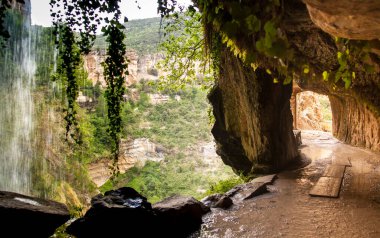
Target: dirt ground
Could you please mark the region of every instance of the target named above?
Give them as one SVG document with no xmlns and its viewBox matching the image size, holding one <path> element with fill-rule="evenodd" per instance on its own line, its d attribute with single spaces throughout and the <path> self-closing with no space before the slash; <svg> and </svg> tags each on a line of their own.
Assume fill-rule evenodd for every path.
<svg viewBox="0 0 380 238">
<path fill-rule="evenodd" d="M 327 133 L 314 131 L 302 131 L 303 144 L 300 149 L 304 156 L 311 159 L 311 163 L 306 167 L 292 171 L 288 171 L 278 174 L 278 178 L 269 188 L 270 192 L 234 205 L 229 210 L 215 209 L 205 217 L 199 237 L 240 237 L 326 237 L 380 237 L 380 153 L 376 153 L 363 149 L 342 144 Z M 326 166 L 334 160 L 347 158 L 351 161 L 352 167 L 347 166 L 339 198 L 325 198 L 308 196 L 310 190 L 322 174 Z"/>
</svg>

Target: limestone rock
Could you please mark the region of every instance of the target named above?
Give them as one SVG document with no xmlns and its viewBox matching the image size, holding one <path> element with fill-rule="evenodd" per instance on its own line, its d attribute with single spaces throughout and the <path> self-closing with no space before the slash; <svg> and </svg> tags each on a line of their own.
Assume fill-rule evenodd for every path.
<svg viewBox="0 0 380 238">
<path fill-rule="evenodd" d="M 302 145 L 301 131 L 299 130 L 295 130 L 293 131 L 296 139 L 296 142 L 298 146 Z"/>
<path fill-rule="evenodd" d="M 146 198 L 142 196 L 133 189 L 127 187 L 116 190 L 107 191 L 104 196 L 100 194 L 94 197 L 91 202 L 92 206 L 87 212 L 84 217 L 77 219 L 65 230 L 70 234 L 74 235 L 79 238 L 86 237 L 119 237 L 123 236 L 134 237 L 145 237 L 154 233 L 157 228 L 155 225 L 157 221 L 151 205 Z"/>
<path fill-rule="evenodd" d="M 221 194 L 215 194 L 208 196 L 200 201 L 208 207 L 214 208 L 218 208 L 227 209 L 233 205 L 233 202 L 231 198 L 225 195 Z"/>
<path fill-rule="evenodd" d="M 154 93 L 156 94 L 148 94 L 148 95 L 150 99 L 150 103 L 153 105 L 161 104 L 166 103 L 170 100 L 170 96 L 161 94 Z"/>
<path fill-rule="evenodd" d="M 143 167 L 147 161 L 153 161 L 158 162 L 164 160 L 164 155 L 165 149 L 160 146 L 155 144 L 146 138 L 140 138 L 133 140 L 121 140 L 120 145 L 120 150 L 118 164 L 119 169 L 121 173 L 125 173 L 129 169 L 135 166 Z M 88 166 L 89 176 L 94 183 L 98 186 L 103 185 L 110 177 L 112 173 L 110 168 L 112 161 L 105 159 L 92 163 Z"/>
<path fill-rule="evenodd" d="M 283 168 L 289 163 L 296 159 L 298 155 L 296 142 L 293 134 L 292 117 L 289 100 L 292 92 L 292 85 L 273 84 L 273 80 L 264 70 L 260 69 L 255 70 L 246 67 L 227 49 L 222 51 L 221 62 L 221 70 L 217 85 L 210 93 L 209 99 L 213 106 L 213 111 L 215 118 L 215 122 L 212 132 L 217 143 L 217 152 L 221 157 L 225 164 L 229 165 L 237 171 L 247 174 L 252 172 L 265 173 Z"/>
<path fill-rule="evenodd" d="M 335 137 L 344 142 L 357 146 L 369 148 L 376 151 L 380 151 L 380 117 L 373 113 L 368 106 L 364 105 L 354 98 L 350 97 L 334 96 L 330 96 L 330 101 L 334 119 L 333 122 L 333 132 Z"/>
<path fill-rule="evenodd" d="M 150 80 L 157 80 L 161 72 L 156 72 L 153 76 L 151 72 L 155 67 L 156 63 L 164 57 L 160 54 L 146 55 L 138 55 L 136 51 L 132 50 L 127 50 L 126 55 L 125 55 L 128 60 L 128 70 L 129 74 L 126 78 L 125 84 L 128 86 L 135 83 L 140 81 L 141 79 Z M 87 55 L 85 57 L 84 66 L 88 74 L 89 79 L 93 82 L 93 84 L 99 83 L 102 87 L 106 87 L 106 83 L 103 75 L 104 71 L 101 63 L 105 60 L 106 54 L 105 50 L 95 50 L 97 51 L 92 51 Z"/>
<path fill-rule="evenodd" d="M 0 214 L 1 234 L 8 237 L 50 237 L 58 227 L 64 224 L 70 217 L 67 207 L 63 204 L 52 201 L 31 197 L 15 193 L 0 191 Z"/>
<path fill-rule="evenodd" d="M 104 196 L 100 194 L 94 197 L 91 202 L 92 206 L 82 218 L 76 220 L 67 228 L 67 232 L 79 238 L 88 237 L 179 237 L 185 237 L 199 228 L 202 221 L 202 216 L 210 210 L 192 197 L 174 196 L 166 199 L 152 206 L 146 199 L 133 189 L 128 187 L 118 189 L 106 192 Z"/>
<path fill-rule="evenodd" d="M 326 121 L 323 114 L 323 111 L 321 102 L 329 100 L 327 96 L 315 93 L 308 91 L 297 93 L 296 98 L 297 101 L 296 106 L 297 108 L 295 117 L 297 117 L 296 124 L 296 128 L 302 130 L 313 130 L 326 131 L 331 132 L 332 130 L 331 125 L 331 121 Z M 331 107 L 329 111 L 331 112 Z M 324 109 L 327 110 L 328 108 Z"/>
<path fill-rule="evenodd" d="M 225 193 L 225 196 L 232 198 L 233 201 L 238 202 L 240 201 L 249 199 L 263 194 L 267 192 L 268 192 L 267 187 L 267 185 L 271 185 L 277 177 L 276 173 L 271 175 L 268 175 L 259 177 L 254 179 L 247 183 L 239 185 L 236 186 Z"/>
<path fill-rule="evenodd" d="M 159 219 L 162 224 L 163 228 L 171 233 L 177 237 L 185 237 L 189 234 L 199 229 L 202 222 L 202 216 L 211 210 L 202 203 L 191 197 L 175 195 L 153 205 L 153 208 Z"/>
<path fill-rule="evenodd" d="M 377 0 L 338 0 L 340 1 L 332 0 L 302 0 L 306 3 L 311 18 L 314 23 L 323 30 L 334 36 L 352 39 L 367 40 L 380 39 L 380 2 Z"/>
</svg>

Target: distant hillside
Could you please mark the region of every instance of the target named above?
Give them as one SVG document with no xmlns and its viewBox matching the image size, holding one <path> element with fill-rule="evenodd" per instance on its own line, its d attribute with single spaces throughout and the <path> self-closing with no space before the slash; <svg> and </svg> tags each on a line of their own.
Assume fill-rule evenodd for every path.
<svg viewBox="0 0 380 238">
<path fill-rule="evenodd" d="M 157 47 L 160 41 L 160 16 L 155 18 L 151 18 L 135 20 L 131 20 L 125 24 L 126 28 L 126 44 L 128 49 L 133 49 L 137 51 L 139 55 L 143 55 L 147 54 L 156 53 L 157 51 Z M 94 49 L 102 49 L 106 48 L 105 36 L 98 36 L 95 42 Z"/>
</svg>

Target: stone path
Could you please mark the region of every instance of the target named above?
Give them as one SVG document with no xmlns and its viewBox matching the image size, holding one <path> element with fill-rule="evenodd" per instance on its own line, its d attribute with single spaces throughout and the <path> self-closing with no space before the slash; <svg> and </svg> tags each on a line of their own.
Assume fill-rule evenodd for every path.
<svg viewBox="0 0 380 238">
<path fill-rule="evenodd" d="M 218 238 L 284 237 L 299 238 L 331 237 L 338 238 L 355 237 L 359 238 L 363 237 L 376 238 L 380 237 L 380 153 L 373 152 L 341 143 L 327 133 L 308 131 L 310 132 L 302 132 L 303 145 L 300 150 L 303 155 L 311 160 L 311 164 L 304 168 L 280 173 L 272 185 L 267 185 L 269 192 L 251 199 L 243 200 L 240 204 L 235 204 L 227 210 L 213 208 L 211 213 L 205 216 L 201 231 L 196 237 L 209 238 L 213 237 Z M 341 173 L 343 168 L 330 166 L 345 166 L 345 171 L 338 198 L 334 199 L 323 197 L 313 197 L 308 194 L 324 174 L 326 179 Z"/>
</svg>

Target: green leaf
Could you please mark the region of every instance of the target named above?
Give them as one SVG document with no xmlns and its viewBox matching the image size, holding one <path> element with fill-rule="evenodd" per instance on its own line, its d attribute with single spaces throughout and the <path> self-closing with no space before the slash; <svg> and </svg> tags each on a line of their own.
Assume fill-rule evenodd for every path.
<svg viewBox="0 0 380 238">
<path fill-rule="evenodd" d="M 337 55 L 338 60 L 342 58 L 343 55 L 342 52 L 338 52 Z"/>
<path fill-rule="evenodd" d="M 253 15 L 250 15 L 245 19 L 247 27 L 249 31 L 255 33 L 259 31 L 260 31 L 261 26 L 261 22 L 256 16 L 252 14 Z"/>
<path fill-rule="evenodd" d="M 310 71 L 309 67 L 306 65 L 304 65 L 303 73 L 306 74 L 308 74 Z"/>
<path fill-rule="evenodd" d="M 255 46 L 256 44 L 256 49 L 260 52 L 264 52 L 265 50 L 264 41 L 265 40 L 261 39 L 257 41 L 256 42 Z"/>
<path fill-rule="evenodd" d="M 264 26 L 264 29 L 267 35 L 268 35 L 272 38 L 273 38 L 277 35 L 277 31 L 275 26 L 273 22 L 271 21 L 267 21 Z"/>
<path fill-rule="evenodd" d="M 291 77 L 288 75 L 287 75 L 283 83 L 283 85 L 287 85 L 291 83 L 292 81 L 292 77 Z"/>
<path fill-rule="evenodd" d="M 351 84 L 351 80 L 346 80 L 344 81 L 345 83 L 345 89 L 348 89 L 349 88 Z"/>
<path fill-rule="evenodd" d="M 325 70 L 322 74 L 323 78 L 324 81 L 328 81 L 329 75 L 330 74 L 326 71 Z"/>
</svg>

